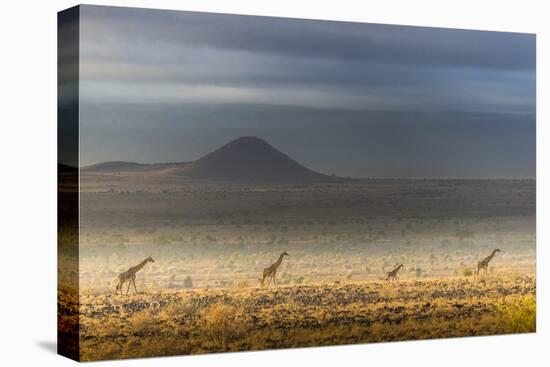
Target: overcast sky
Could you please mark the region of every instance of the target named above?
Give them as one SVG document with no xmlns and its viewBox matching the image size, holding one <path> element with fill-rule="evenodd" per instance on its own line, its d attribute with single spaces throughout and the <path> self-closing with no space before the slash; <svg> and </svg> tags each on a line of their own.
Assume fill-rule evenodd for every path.
<svg viewBox="0 0 550 367">
<path fill-rule="evenodd" d="M 521 176 L 535 174 L 535 35 L 522 34 L 243 16 L 106 7 L 84 6 L 81 10 L 80 46 L 81 164 L 88 164 L 108 160 L 127 160 L 143 162 L 194 160 L 239 135 L 257 135 L 305 165 L 322 172 L 356 176 Z"/>
</svg>

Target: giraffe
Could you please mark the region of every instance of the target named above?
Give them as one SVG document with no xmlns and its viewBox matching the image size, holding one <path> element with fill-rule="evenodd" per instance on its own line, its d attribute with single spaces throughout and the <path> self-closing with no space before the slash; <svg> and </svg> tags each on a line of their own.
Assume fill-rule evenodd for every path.
<svg viewBox="0 0 550 367">
<path fill-rule="evenodd" d="M 485 275 L 487 275 L 488 267 L 489 262 L 490 262 L 497 252 L 501 252 L 501 250 L 497 248 L 493 250 L 491 254 L 482 260 L 477 262 L 477 268 L 475 272 L 476 277 L 479 277 L 480 270 L 484 269 L 485 271 Z"/>
<path fill-rule="evenodd" d="M 151 256 L 147 257 L 147 258 L 137 265 L 128 269 L 128 270 L 118 275 L 118 283 L 116 287 L 115 294 L 117 294 L 119 290 L 122 295 L 122 288 L 124 283 L 128 282 L 128 285 L 126 294 L 128 294 L 131 283 L 132 284 L 137 295 L 137 290 L 135 282 L 136 273 L 140 270 L 149 262 L 153 263 L 155 262 Z"/>
<path fill-rule="evenodd" d="M 402 264 L 400 264 L 393 270 L 387 273 L 387 276 L 386 281 L 395 280 L 398 272 L 404 265 Z"/>
<path fill-rule="evenodd" d="M 277 261 L 270 266 L 264 269 L 262 274 L 259 280 L 261 287 L 264 287 L 264 282 L 266 278 L 269 278 L 268 285 L 267 284 L 268 288 L 272 279 L 276 287 L 276 279 L 275 281 L 276 273 L 278 268 L 281 264 L 283 260 L 284 256 L 289 256 L 289 255 L 286 251 L 282 253 L 281 254 Z"/>
</svg>

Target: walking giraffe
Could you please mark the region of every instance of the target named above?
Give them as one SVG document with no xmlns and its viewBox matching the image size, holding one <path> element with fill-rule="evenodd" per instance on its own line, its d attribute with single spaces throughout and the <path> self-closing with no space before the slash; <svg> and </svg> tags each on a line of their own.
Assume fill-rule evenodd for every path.
<svg viewBox="0 0 550 367">
<path fill-rule="evenodd" d="M 289 255 L 286 251 L 282 253 L 281 254 L 277 261 L 270 266 L 264 269 L 262 274 L 259 280 L 261 287 L 264 287 L 264 282 L 266 278 L 270 278 L 269 279 L 267 286 L 269 287 L 272 279 L 276 287 L 276 279 L 275 281 L 276 273 L 278 268 L 281 264 L 283 260 L 284 256 L 289 256 Z"/>
<path fill-rule="evenodd" d="M 479 277 L 480 270 L 483 269 L 485 270 L 485 275 L 487 275 L 488 267 L 489 262 L 491 261 L 497 252 L 501 252 L 501 250 L 497 248 L 493 250 L 491 254 L 484 259 L 480 261 L 478 261 L 477 266 L 476 272 L 475 273 L 476 277 Z"/>
<path fill-rule="evenodd" d="M 395 280 L 398 272 L 404 265 L 402 264 L 400 264 L 393 270 L 387 273 L 387 276 L 386 281 Z"/>
<path fill-rule="evenodd" d="M 116 295 L 120 289 L 122 295 L 122 287 L 124 283 L 128 282 L 128 285 L 126 294 L 128 294 L 129 290 L 131 284 L 133 284 L 135 292 L 137 295 L 137 290 L 135 282 L 136 274 L 141 269 L 149 262 L 153 263 L 155 262 L 151 256 L 147 257 L 147 258 L 137 265 L 128 269 L 128 270 L 118 275 L 118 283 L 116 287 L 115 293 Z"/>
</svg>

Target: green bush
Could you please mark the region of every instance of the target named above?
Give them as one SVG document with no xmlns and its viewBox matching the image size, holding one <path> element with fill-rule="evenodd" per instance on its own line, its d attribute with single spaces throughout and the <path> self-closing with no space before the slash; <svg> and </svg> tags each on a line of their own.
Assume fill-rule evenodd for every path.
<svg viewBox="0 0 550 367">
<path fill-rule="evenodd" d="M 183 283 L 183 287 L 186 288 L 193 288 L 193 284 L 191 276 L 188 275 L 184 280 Z"/>
<path fill-rule="evenodd" d="M 504 332 L 509 333 L 519 333 L 536 332 L 536 300 L 535 296 L 530 295 L 516 300 L 511 304 L 503 305 L 499 308 L 502 313 L 502 327 Z"/>
</svg>

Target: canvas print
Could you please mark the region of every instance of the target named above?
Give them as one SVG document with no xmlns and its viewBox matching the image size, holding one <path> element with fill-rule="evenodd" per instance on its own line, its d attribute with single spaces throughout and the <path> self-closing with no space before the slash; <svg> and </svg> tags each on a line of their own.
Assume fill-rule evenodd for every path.
<svg viewBox="0 0 550 367">
<path fill-rule="evenodd" d="M 59 12 L 59 168 L 58 353 L 80 361 L 382 342 L 532 332 L 536 331 L 536 192 L 535 35 L 529 34 L 144 9 L 84 5 Z"/>
</svg>

